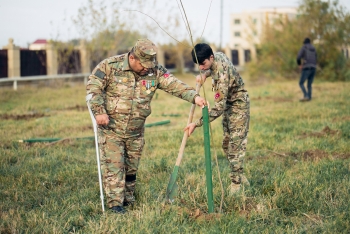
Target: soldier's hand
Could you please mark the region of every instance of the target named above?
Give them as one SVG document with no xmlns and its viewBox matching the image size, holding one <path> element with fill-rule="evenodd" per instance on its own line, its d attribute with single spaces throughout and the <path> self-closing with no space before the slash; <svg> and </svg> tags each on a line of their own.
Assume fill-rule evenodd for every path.
<svg viewBox="0 0 350 234">
<path fill-rule="evenodd" d="M 205 99 L 199 96 L 198 95 L 195 99 L 195 103 L 199 106 L 203 108 L 207 103 Z"/>
<path fill-rule="evenodd" d="M 193 133 L 196 127 L 196 124 L 195 123 L 191 123 L 187 125 L 184 129 L 184 131 L 188 131 L 188 137 Z"/>
<path fill-rule="evenodd" d="M 209 101 L 207 101 L 208 111 L 209 113 L 210 111 L 210 105 Z"/>
<path fill-rule="evenodd" d="M 97 115 L 95 116 L 96 122 L 98 125 L 108 125 L 109 121 L 109 118 L 107 114 L 99 114 L 101 115 Z"/>
<path fill-rule="evenodd" d="M 206 78 L 205 74 L 200 74 L 202 75 L 197 75 L 196 78 L 196 82 L 200 84 L 204 84 L 204 83 L 206 79 Z"/>
</svg>

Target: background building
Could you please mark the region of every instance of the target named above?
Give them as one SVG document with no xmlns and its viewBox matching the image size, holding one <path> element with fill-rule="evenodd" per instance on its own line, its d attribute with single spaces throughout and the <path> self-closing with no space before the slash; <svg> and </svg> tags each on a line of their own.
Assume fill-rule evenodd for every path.
<svg viewBox="0 0 350 234">
<path fill-rule="evenodd" d="M 29 50 L 45 50 L 47 45 L 47 40 L 45 39 L 37 39 L 36 41 L 29 45 Z"/>
<path fill-rule="evenodd" d="M 241 13 L 234 13 L 230 15 L 230 37 L 229 46 L 231 53 L 227 55 L 232 58 L 231 59 L 234 65 L 239 66 L 244 66 L 244 64 L 252 59 L 256 58 L 256 47 L 261 41 L 261 36 L 263 35 L 263 31 L 266 25 L 273 25 L 274 20 L 281 18 L 285 18 L 292 19 L 296 17 L 297 13 L 297 9 L 292 7 L 284 8 L 265 8 L 254 10 L 245 11 Z"/>
</svg>

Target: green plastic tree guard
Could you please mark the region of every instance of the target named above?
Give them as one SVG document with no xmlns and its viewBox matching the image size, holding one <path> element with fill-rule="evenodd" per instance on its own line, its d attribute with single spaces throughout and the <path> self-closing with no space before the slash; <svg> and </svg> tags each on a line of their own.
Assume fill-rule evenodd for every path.
<svg viewBox="0 0 350 234">
<path fill-rule="evenodd" d="M 212 178 L 211 157 L 210 143 L 209 122 L 208 108 L 206 105 L 203 109 L 202 107 L 203 122 L 204 142 L 205 154 L 206 174 L 207 193 L 208 205 L 208 210 L 209 214 L 214 212 L 213 197 Z"/>
</svg>

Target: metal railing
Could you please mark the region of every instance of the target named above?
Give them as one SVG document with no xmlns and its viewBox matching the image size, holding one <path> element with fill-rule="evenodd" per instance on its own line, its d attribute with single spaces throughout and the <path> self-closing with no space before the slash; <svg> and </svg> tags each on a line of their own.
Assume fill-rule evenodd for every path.
<svg viewBox="0 0 350 234">
<path fill-rule="evenodd" d="M 80 78 L 78 79 L 84 78 L 84 84 L 88 83 L 87 82 L 88 76 L 91 74 L 89 73 L 84 73 L 86 74 L 80 73 L 78 74 L 72 74 L 52 75 L 37 76 L 17 77 L 13 77 L 1 78 L 0 81 L 0 87 L 2 83 L 14 82 L 13 83 L 13 89 L 16 90 L 17 90 L 18 84 L 18 82 L 33 81 L 47 80 L 62 79 L 71 79 Z"/>
</svg>

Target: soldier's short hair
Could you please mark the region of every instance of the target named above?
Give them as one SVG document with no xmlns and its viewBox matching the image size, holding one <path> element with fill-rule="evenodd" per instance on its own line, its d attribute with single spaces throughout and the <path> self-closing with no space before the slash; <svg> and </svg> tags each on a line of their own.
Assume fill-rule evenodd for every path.
<svg viewBox="0 0 350 234">
<path fill-rule="evenodd" d="M 194 49 L 192 49 L 191 53 L 193 62 L 196 63 L 198 58 L 198 60 L 199 64 L 203 63 L 205 59 L 209 59 L 212 54 L 213 56 L 213 52 L 212 49 L 208 44 L 204 43 L 199 43 L 195 45 Z M 196 57 L 196 56 L 197 54 L 197 60 Z"/>
<path fill-rule="evenodd" d="M 135 50 L 133 46 L 130 52 L 130 56 L 131 54 L 135 59 L 139 60 L 139 59 L 135 53 L 134 50 Z"/>
</svg>

